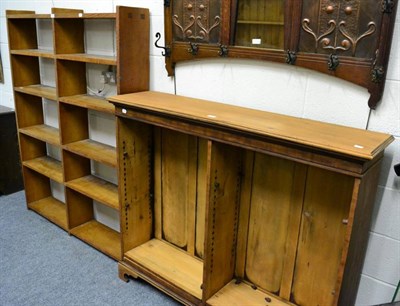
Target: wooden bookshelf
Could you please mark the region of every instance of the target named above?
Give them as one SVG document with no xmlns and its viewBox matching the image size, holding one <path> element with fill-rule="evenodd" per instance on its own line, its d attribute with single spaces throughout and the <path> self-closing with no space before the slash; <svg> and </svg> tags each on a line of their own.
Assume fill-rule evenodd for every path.
<svg viewBox="0 0 400 306">
<path fill-rule="evenodd" d="M 369 235 L 370 223 L 384 149 L 395 139 L 390 135 L 303 119 L 202 100 L 155 92 L 142 92 L 111 97 L 117 113 L 119 190 L 126 208 L 120 211 L 122 237 L 123 260 L 119 265 L 119 276 L 126 281 L 128 276 L 142 278 L 186 305 L 353 305 L 356 295 Z"/>
<path fill-rule="evenodd" d="M 94 247 L 115 259 L 121 259 L 120 234 L 108 226 L 97 221 L 94 212 L 94 203 L 106 206 L 117 212 L 120 206 L 118 186 L 94 175 L 93 161 L 109 167 L 116 168 L 117 156 L 115 147 L 90 139 L 88 110 L 113 116 L 115 107 L 103 97 L 90 96 L 87 88 L 90 80 L 89 71 L 116 71 L 114 88 L 119 94 L 147 90 L 149 85 L 149 9 L 118 6 L 115 13 L 86 13 L 79 9 L 52 8 L 51 14 L 37 14 L 33 11 L 6 11 L 14 93 L 20 144 L 21 157 L 27 202 L 28 207 Z M 91 49 L 85 40 L 91 35 L 90 28 L 97 20 L 101 20 L 102 24 L 108 24 L 104 29 L 106 38 L 100 42 L 103 48 L 96 55 L 96 47 Z M 52 42 L 50 46 L 39 46 L 40 19 L 47 19 L 52 28 Z M 44 98 L 57 104 L 58 127 L 48 126 L 46 115 Z M 54 65 L 55 76 L 54 87 L 45 85 L 50 81 L 41 79 L 44 73 L 40 71 L 43 59 L 50 60 Z M 65 204 L 54 198 L 52 194 L 52 186 L 56 183 L 62 184 L 65 194 Z M 49 155 L 49 145 L 60 149 L 62 163 Z M 105 49 L 108 53 L 115 56 L 103 55 Z"/>
</svg>

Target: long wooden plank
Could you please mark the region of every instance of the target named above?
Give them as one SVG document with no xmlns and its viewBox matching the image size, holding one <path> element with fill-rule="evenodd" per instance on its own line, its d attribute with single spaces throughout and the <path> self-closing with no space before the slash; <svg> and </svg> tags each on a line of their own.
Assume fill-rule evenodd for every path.
<svg viewBox="0 0 400 306">
<path fill-rule="evenodd" d="M 130 107 L 135 107 L 152 112 L 163 113 L 162 116 L 177 116 L 184 119 L 195 120 L 217 127 L 233 128 L 259 136 L 270 137 L 300 145 L 310 146 L 310 147 L 368 160 L 372 159 L 395 139 L 391 136 L 386 134 L 305 119 L 298 118 L 235 106 L 157 92 L 142 92 L 111 97 L 109 100 Z"/>
<path fill-rule="evenodd" d="M 203 262 L 172 246 L 167 243 L 157 239 L 153 239 L 148 242 L 125 253 L 124 256 L 151 271 L 156 275 L 184 290 L 199 299 L 201 299 L 202 292 L 201 288 L 203 271 Z"/>
<path fill-rule="evenodd" d="M 64 229 L 67 230 L 67 222 L 66 205 L 58 200 L 52 197 L 48 197 L 34 202 L 28 203 L 28 207 L 41 215 L 52 222 Z"/>
<path fill-rule="evenodd" d="M 100 143 L 90 139 L 79 141 L 65 145 L 64 148 L 65 149 L 72 152 L 82 156 L 108 165 L 112 167 L 117 167 L 117 160 L 116 151 L 115 147 Z"/>
<path fill-rule="evenodd" d="M 46 125 L 42 124 L 44 125 L 37 125 L 29 127 L 27 127 L 19 129 L 19 132 L 45 142 L 56 146 L 60 146 L 60 141 L 59 130 L 53 127 Z"/>
<path fill-rule="evenodd" d="M 300 305 L 307 305 L 310 300 L 316 305 L 332 305 L 338 293 L 335 291 L 342 257 L 342 251 L 345 246 L 345 237 L 349 213 L 353 190 L 354 178 L 340 174 L 316 168 L 310 166 L 308 170 L 300 232 L 293 282 L 292 293 L 293 302 Z"/>
<path fill-rule="evenodd" d="M 45 156 L 41 157 L 26 161 L 23 162 L 23 165 L 42 174 L 59 183 L 63 183 L 63 174 L 61 162 L 52 158 L 48 156 Z"/>
<path fill-rule="evenodd" d="M 122 258 L 121 254 L 120 237 L 119 233 L 96 221 L 96 220 L 92 220 L 88 222 L 74 228 L 70 231 L 72 235 L 77 237 L 87 243 L 91 245 L 102 252 L 117 260 L 121 260 Z"/>
<path fill-rule="evenodd" d="M 177 246 L 183 248 L 187 246 L 188 240 L 188 233 L 186 225 L 188 214 L 188 203 L 192 201 L 188 192 L 190 163 L 192 162 L 189 145 L 191 136 L 166 129 L 162 131 L 162 148 L 161 163 L 162 177 L 161 181 L 162 187 L 162 220 L 163 238 Z"/>
<path fill-rule="evenodd" d="M 116 65 L 116 57 L 114 56 L 106 56 L 96 55 L 81 53 L 77 53 L 73 54 L 58 54 L 57 57 L 58 59 L 74 61 L 81 62 L 98 64 L 109 65 Z"/>
<path fill-rule="evenodd" d="M 21 86 L 15 87 L 14 88 L 15 91 L 32 95 L 52 100 L 57 100 L 57 97 L 56 88 L 48 86 L 38 84 L 38 85 Z"/>
<path fill-rule="evenodd" d="M 92 175 L 88 175 L 77 179 L 75 179 L 66 183 L 66 186 L 87 196 L 110 207 L 114 209 L 119 210 L 118 187 L 115 185 Z"/>
<path fill-rule="evenodd" d="M 259 306 L 287 306 L 292 304 L 277 297 L 272 294 L 266 293 L 258 289 L 254 289 L 249 285 L 243 282 L 239 283 L 240 284 L 235 283 L 235 280 L 233 280 L 208 300 L 207 301 L 207 305 L 214 306 L 240 306 L 244 305 Z"/>
<path fill-rule="evenodd" d="M 50 50 L 34 49 L 24 49 L 22 50 L 10 50 L 10 54 L 21 55 L 30 56 L 34 56 L 38 57 L 54 59 L 55 57 L 55 56 L 54 52 Z"/>
<path fill-rule="evenodd" d="M 208 156 L 209 141 L 199 138 L 198 148 L 197 181 L 197 199 L 196 210 L 195 247 L 195 255 L 203 259 L 204 253 L 205 225 L 206 219 L 207 193 L 207 186 L 208 182 L 207 171 L 207 166 L 209 155 Z"/>
<path fill-rule="evenodd" d="M 76 95 L 72 96 L 68 96 L 62 97 L 58 100 L 60 101 L 68 104 L 86 108 L 101 112 L 109 113 L 114 115 L 115 109 L 114 105 L 113 105 L 106 100 L 102 98 L 89 95 Z"/>
<path fill-rule="evenodd" d="M 263 154 L 257 153 L 255 157 L 251 201 L 251 209 L 250 213 L 246 265 L 246 276 L 250 282 L 270 292 L 279 292 L 283 273 L 284 260 L 285 256 L 290 217 L 292 209 L 292 195 L 294 171 L 295 163 L 284 159 L 268 156 Z M 302 205 L 302 197 L 299 202 L 296 198 L 294 203 Z M 294 209 L 300 214 L 302 209 Z"/>
</svg>

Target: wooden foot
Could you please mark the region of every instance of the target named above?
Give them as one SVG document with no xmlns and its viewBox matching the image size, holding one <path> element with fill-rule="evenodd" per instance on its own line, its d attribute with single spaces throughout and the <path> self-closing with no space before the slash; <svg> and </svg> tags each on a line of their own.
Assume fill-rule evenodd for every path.
<svg viewBox="0 0 400 306">
<path fill-rule="evenodd" d="M 119 278 L 124 281 L 128 283 L 130 278 L 134 278 L 137 279 L 138 277 L 139 276 L 135 273 L 133 271 L 123 264 L 124 263 L 119 262 L 118 265 L 118 270 Z"/>
</svg>

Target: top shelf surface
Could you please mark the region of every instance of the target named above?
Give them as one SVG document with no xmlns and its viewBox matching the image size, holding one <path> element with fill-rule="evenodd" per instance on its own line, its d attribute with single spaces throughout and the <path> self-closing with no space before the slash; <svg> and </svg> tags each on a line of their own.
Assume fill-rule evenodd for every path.
<svg viewBox="0 0 400 306">
<path fill-rule="evenodd" d="M 14 14 L 10 13 L 12 14 L 7 14 L 7 18 L 12 19 L 51 19 L 55 18 L 64 19 L 69 19 L 73 18 L 80 19 L 115 19 L 116 17 L 116 13 L 66 13 L 44 14 L 36 14 L 32 13 L 20 14 Z"/>
<path fill-rule="evenodd" d="M 391 135 L 348 127 L 306 119 L 299 118 L 262 111 L 203 100 L 156 92 L 147 91 L 110 97 L 109 101 L 127 108 L 131 107 L 148 112 L 157 113 L 162 116 L 172 116 L 181 118 L 236 130 L 260 136 L 268 137 L 290 142 L 295 144 L 307 146 L 368 160 L 372 159 L 384 150 L 394 139 Z"/>
</svg>

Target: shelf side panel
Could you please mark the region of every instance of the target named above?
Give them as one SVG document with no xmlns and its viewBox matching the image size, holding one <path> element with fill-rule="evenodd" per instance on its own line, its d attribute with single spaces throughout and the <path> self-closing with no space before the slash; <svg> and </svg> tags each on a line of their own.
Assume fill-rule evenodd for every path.
<svg viewBox="0 0 400 306">
<path fill-rule="evenodd" d="M 242 166 L 242 150 L 236 147 L 231 146 L 218 143 L 212 143 L 211 152 L 211 161 L 209 169 L 209 202 L 206 214 L 206 226 L 204 260 L 203 299 L 207 300 L 229 282 L 232 280 L 235 269 L 235 257 L 238 223 L 239 219 L 240 193 Z"/>
<path fill-rule="evenodd" d="M 50 184 L 50 180 L 46 177 L 26 167 L 22 167 L 25 187 L 25 191 L 27 204 L 46 198 L 52 196 L 51 191 Z"/>
<path fill-rule="evenodd" d="M 153 208 L 151 195 L 152 191 L 152 154 L 151 150 L 152 138 L 152 126 L 130 120 L 117 118 L 117 136 L 119 175 L 119 197 L 121 204 L 121 216 L 122 248 L 124 253 L 129 250 L 146 242 L 151 238 L 153 221 Z"/>
<path fill-rule="evenodd" d="M 117 6 L 117 18 L 116 22 L 117 40 L 117 76 L 118 82 L 117 86 L 118 94 L 123 94 L 133 92 L 144 91 L 149 89 L 149 38 L 150 32 L 149 13 L 149 9 L 122 7 L 124 6 Z"/>
<path fill-rule="evenodd" d="M 61 132 L 61 144 L 67 144 L 89 138 L 88 121 L 88 116 L 87 109 L 80 107 L 63 103 L 59 103 L 60 121 L 59 121 Z"/>
</svg>

